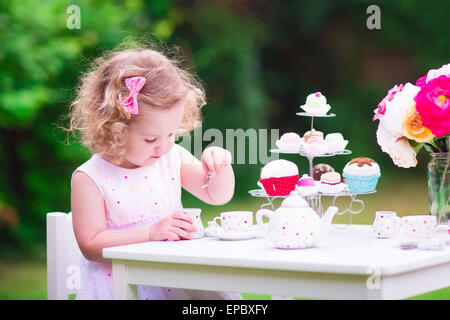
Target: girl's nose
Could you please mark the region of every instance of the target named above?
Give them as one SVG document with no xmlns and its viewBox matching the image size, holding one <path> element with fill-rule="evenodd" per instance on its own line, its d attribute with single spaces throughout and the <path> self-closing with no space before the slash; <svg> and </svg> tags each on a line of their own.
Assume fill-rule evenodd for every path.
<svg viewBox="0 0 450 320">
<path fill-rule="evenodd" d="M 166 152 L 171 149 L 173 142 L 174 144 L 174 139 L 171 137 L 166 137 L 168 138 L 164 138 L 158 139 L 158 143 L 155 145 L 154 150 L 154 154 L 156 154 L 161 155 L 161 154 Z"/>
</svg>

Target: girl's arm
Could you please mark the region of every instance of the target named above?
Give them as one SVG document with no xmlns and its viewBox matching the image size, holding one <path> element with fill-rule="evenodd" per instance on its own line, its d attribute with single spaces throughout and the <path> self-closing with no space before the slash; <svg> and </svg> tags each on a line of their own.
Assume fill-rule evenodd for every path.
<svg viewBox="0 0 450 320">
<path fill-rule="evenodd" d="M 180 212 L 172 214 L 149 226 L 141 226 L 129 229 L 119 230 L 110 230 L 106 229 L 105 207 L 103 198 L 95 183 L 83 172 L 78 172 L 74 174 L 72 181 L 71 204 L 73 226 L 76 239 L 81 251 L 86 259 L 99 262 L 107 260 L 102 257 L 102 248 L 111 247 L 155 240 L 165 240 L 170 239 L 174 240 L 187 239 L 191 239 L 190 231 L 197 231 L 192 224 L 192 219 L 186 214 Z"/>
<path fill-rule="evenodd" d="M 233 170 L 231 166 L 231 154 L 225 149 L 217 147 L 213 147 L 206 149 L 203 153 L 201 161 L 196 158 L 188 151 L 184 148 L 178 145 L 173 146 L 178 148 L 181 160 L 181 184 L 183 188 L 201 200 L 212 205 L 222 205 L 230 201 L 234 194 L 235 182 L 235 178 Z M 206 175 L 208 171 L 214 172 L 214 175 L 208 187 L 201 189 L 201 187 L 205 182 Z"/>
</svg>

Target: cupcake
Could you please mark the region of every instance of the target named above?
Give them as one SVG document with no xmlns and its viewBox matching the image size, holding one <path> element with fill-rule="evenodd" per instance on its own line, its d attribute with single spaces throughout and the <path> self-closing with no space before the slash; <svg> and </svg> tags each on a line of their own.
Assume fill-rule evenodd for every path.
<svg viewBox="0 0 450 320">
<path fill-rule="evenodd" d="M 316 156 L 324 154 L 328 152 L 328 147 L 324 139 L 320 137 L 316 136 L 312 136 L 314 137 L 309 138 L 307 142 L 303 144 L 303 148 L 307 156 Z"/>
<path fill-rule="evenodd" d="M 306 197 L 317 193 L 318 191 L 318 187 L 317 187 L 313 178 L 306 174 L 305 174 L 298 180 L 297 185 L 297 189 L 299 193 L 302 197 Z"/>
<path fill-rule="evenodd" d="M 370 192 L 375 191 L 377 183 L 381 174 L 379 165 L 373 160 L 369 158 L 363 157 L 359 157 L 361 158 L 356 158 L 347 163 L 343 171 L 343 175 L 348 185 L 349 190 L 352 192 L 359 193 Z"/>
<path fill-rule="evenodd" d="M 304 111 L 310 114 L 317 115 L 326 115 L 326 114 L 329 110 L 331 108 L 329 104 L 327 104 L 327 100 L 326 97 L 319 92 L 317 92 L 307 96 L 306 103 L 300 107 L 304 110 Z"/>
<path fill-rule="evenodd" d="M 304 134 L 304 135 L 303 139 L 305 143 L 312 137 L 316 137 L 323 138 L 324 136 L 323 132 L 319 131 L 312 129 L 314 130 L 308 131 Z"/>
<path fill-rule="evenodd" d="M 344 139 L 341 133 L 329 133 L 331 134 L 327 134 L 325 138 L 325 142 L 327 143 L 328 148 L 328 152 L 333 153 L 340 152 L 344 151 L 349 141 Z"/>
<path fill-rule="evenodd" d="M 341 183 L 341 175 L 337 172 L 329 172 L 322 174 L 320 180 L 320 191 L 323 193 L 338 193 L 342 191 L 346 186 L 345 184 Z"/>
<path fill-rule="evenodd" d="M 290 192 L 294 190 L 299 177 L 299 173 L 297 165 L 295 163 L 285 160 L 281 159 L 271 161 L 262 168 L 259 182 L 269 196 L 278 196 L 289 195 Z"/>
<path fill-rule="evenodd" d="M 330 165 L 326 164 L 318 164 L 313 167 L 313 179 L 316 181 L 320 181 L 321 179 L 321 175 L 328 172 L 333 172 L 335 171 Z"/>
<path fill-rule="evenodd" d="M 302 138 L 297 134 L 293 132 L 289 132 L 282 135 L 279 140 L 276 141 L 276 144 L 280 151 L 289 152 L 299 152 L 299 149 L 302 142 Z"/>
</svg>

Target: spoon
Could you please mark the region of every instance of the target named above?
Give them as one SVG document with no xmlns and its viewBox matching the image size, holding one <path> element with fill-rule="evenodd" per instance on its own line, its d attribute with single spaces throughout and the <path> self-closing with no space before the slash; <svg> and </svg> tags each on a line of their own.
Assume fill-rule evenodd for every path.
<svg viewBox="0 0 450 320">
<path fill-rule="evenodd" d="M 211 182 L 212 178 L 214 174 L 212 172 L 208 172 L 207 175 L 205 184 L 201 186 L 201 189 L 203 189 L 207 187 Z"/>
</svg>

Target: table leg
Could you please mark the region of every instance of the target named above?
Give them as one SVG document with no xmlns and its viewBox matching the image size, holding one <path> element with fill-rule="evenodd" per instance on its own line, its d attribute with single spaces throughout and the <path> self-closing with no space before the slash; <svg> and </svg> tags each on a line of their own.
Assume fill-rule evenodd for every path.
<svg viewBox="0 0 450 320">
<path fill-rule="evenodd" d="M 127 282 L 128 277 L 127 273 L 127 269 L 126 262 L 121 260 L 113 260 L 112 263 L 113 274 L 114 292 L 114 296 L 115 300 L 137 300 L 137 286 Z"/>
</svg>

